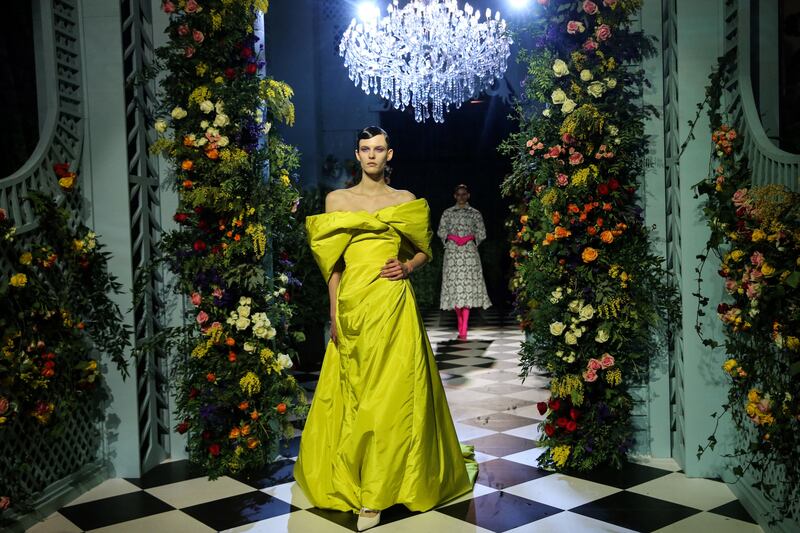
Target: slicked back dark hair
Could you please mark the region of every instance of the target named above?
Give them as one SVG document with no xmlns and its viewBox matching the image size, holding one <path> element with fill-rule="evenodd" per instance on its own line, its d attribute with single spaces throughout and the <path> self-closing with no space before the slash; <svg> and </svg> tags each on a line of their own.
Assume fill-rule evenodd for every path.
<svg viewBox="0 0 800 533">
<path fill-rule="evenodd" d="M 359 141 L 370 139 L 378 135 L 382 135 L 385 137 L 388 148 L 392 148 L 391 147 L 389 136 L 386 131 L 381 128 L 377 126 L 368 126 L 360 131 L 357 136 L 356 143 L 356 150 L 359 150 Z"/>
</svg>

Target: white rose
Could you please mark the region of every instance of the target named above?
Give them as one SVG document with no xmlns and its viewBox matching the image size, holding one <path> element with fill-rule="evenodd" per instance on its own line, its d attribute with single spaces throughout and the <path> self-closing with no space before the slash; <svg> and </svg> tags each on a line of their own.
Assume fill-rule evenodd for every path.
<svg viewBox="0 0 800 533">
<path fill-rule="evenodd" d="M 231 316 L 226 320 L 227 324 L 231 325 L 235 325 L 237 318 L 238 317 Z"/>
<path fill-rule="evenodd" d="M 592 304 L 588 304 L 581 308 L 579 312 L 580 320 L 584 321 L 592 319 L 594 315 L 594 310 Z"/>
<path fill-rule="evenodd" d="M 273 327 L 269 327 L 267 333 L 266 338 L 267 340 L 271 339 L 275 337 L 277 333 L 275 328 Z"/>
<path fill-rule="evenodd" d="M 280 353 L 277 357 L 277 361 L 280 366 L 284 369 L 288 369 L 292 367 L 293 363 L 289 355 L 284 353 Z"/>
<path fill-rule="evenodd" d="M 154 126 L 155 130 L 160 133 L 164 133 L 168 127 L 167 122 L 163 119 L 159 119 L 155 121 Z"/>
<path fill-rule="evenodd" d="M 554 104 L 558 105 L 563 103 L 567 99 L 566 94 L 563 90 L 559 88 L 553 91 L 551 95 L 551 99 Z"/>
<path fill-rule="evenodd" d="M 565 362 L 568 363 L 573 363 L 575 360 L 575 355 L 573 354 L 571 354 L 565 358 L 564 359 Z"/>
<path fill-rule="evenodd" d="M 224 102 L 220 100 L 215 103 L 215 111 L 219 114 L 224 113 Z"/>
<path fill-rule="evenodd" d="M 217 127 L 222 127 L 226 126 L 230 124 L 230 120 L 228 116 L 224 114 L 218 114 L 215 118 L 213 124 Z"/>
<path fill-rule="evenodd" d="M 592 80 L 593 76 L 590 70 L 587 69 L 583 69 L 580 73 L 580 77 L 582 81 L 587 82 Z"/>
<path fill-rule="evenodd" d="M 553 64 L 552 68 L 557 78 L 558 77 L 562 77 L 569 74 L 568 65 L 564 61 L 560 59 L 556 59 Z"/>
<path fill-rule="evenodd" d="M 602 96 L 605 90 L 603 83 L 599 82 L 591 82 L 587 88 L 587 92 L 593 97 L 598 98 Z"/>
<path fill-rule="evenodd" d="M 582 329 L 578 328 L 574 328 L 570 331 L 575 335 L 576 338 L 580 338 L 581 337 L 583 332 Z"/>
<path fill-rule="evenodd" d="M 223 136 L 217 141 L 217 145 L 220 147 L 224 147 L 228 145 L 229 143 L 229 138 L 225 136 Z"/>
<path fill-rule="evenodd" d="M 561 109 L 562 113 L 567 114 L 571 113 L 576 107 L 576 102 L 570 99 L 568 99 L 563 102 Z"/>
<path fill-rule="evenodd" d="M 199 105 L 200 109 L 205 113 L 209 113 L 214 110 L 214 104 L 209 100 L 203 100 Z"/>
<path fill-rule="evenodd" d="M 250 342 L 245 342 L 243 346 L 243 348 L 246 352 L 250 352 L 251 353 L 255 351 L 256 347 L 255 345 Z"/>
<path fill-rule="evenodd" d="M 254 323 L 269 325 L 270 325 L 270 323 L 267 317 L 266 313 L 263 312 L 253 313 L 252 319 Z"/>
<path fill-rule="evenodd" d="M 547 108 L 542 111 L 542 115 L 546 117 L 550 117 L 552 113 L 550 108 Z"/>
<path fill-rule="evenodd" d="M 284 287 L 282 287 L 278 289 L 277 293 L 280 297 L 281 296 L 286 292 L 286 288 Z"/>
<path fill-rule="evenodd" d="M 220 133 L 218 129 L 214 127 L 208 127 L 206 130 L 206 134 L 207 134 L 213 137 L 214 136 L 219 136 L 219 132 Z"/>
<path fill-rule="evenodd" d="M 239 316 L 242 317 L 249 317 L 251 310 L 252 309 L 248 306 L 244 305 L 243 306 L 239 306 L 237 310 Z"/>
<path fill-rule="evenodd" d="M 200 124 L 200 127 L 205 130 L 207 128 L 211 125 L 210 124 L 208 120 L 202 120 Z"/>
<path fill-rule="evenodd" d="M 204 137 L 200 137 L 193 142 L 194 146 L 199 147 L 203 146 L 208 143 L 208 139 Z"/>
<path fill-rule="evenodd" d="M 606 85 L 609 89 L 611 89 L 615 88 L 617 84 L 617 80 L 613 78 L 607 78 L 604 80 Z"/>
<path fill-rule="evenodd" d="M 239 301 L 239 305 L 242 306 L 250 306 L 252 303 L 252 299 L 249 297 L 242 296 Z"/>
<path fill-rule="evenodd" d="M 568 310 L 573 313 L 578 314 L 583 306 L 583 300 L 572 300 L 568 305 Z"/>
<path fill-rule="evenodd" d="M 555 322 L 550 324 L 549 328 L 552 335 L 556 336 L 561 335 L 564 331 L 566 327 L 562 322 Z"/>
<path fill-rule="evenodd" d="M 287 275 L 284 273 L 279 276 L 279 281 L 284 284 L 288 283 L 289 279 Z"/>
<path fill-rule="evenodd" d="M 188 112 L 179 106 L 176 106 L 171 112 L 172 119 L 179 120 L 186 117 Z"/>
<path fill-rule="evenodd" d="M 569 345 L 576 345 L 578 341 L 577 336 L 573 333 L 568 331 L 565 335 L 565 343 Z"/>
<path fill-rule="evenodd" d="M 595 342 L 600 343 L 604 343 L 608 341 L 610 337 L 608 331 L 604 328 L 600 328 L 602 329 L 599 329 L 595 337 Z"/>
<path fill-rule="evenodd" d="M 616 126 L 612 125 L 608 125 L 607 128 L 608 131 L 610 135 L 614 136 L 618 135 L 619 131 L 619 130 Z"/>
<path fill-rule="evenodd" d="M 262 324 L 260 324 L 253 327 L 253 334 L 258 337 L 263 339 L 267 338 L 268 332 L 268 328 Z"/>
<path fill-rule="evenodd" d="M 250 326 L 250 321 L 248 318 L 244 317 L 239 317 L 235 322 L 235 324 L 236 328 L 240 331 L 245 329 Z"/>
<path fill-rule="evenodd" d="M 559 350 L 557 351 L 556 352 L 556 356 L 560 358 L 562 358 L 564 354 L 563 350 Z"/>
<path fill-rule="evenodd" d="M 272 125 L 270 122 L 267 122 L 264 126 L 264 128 L 263 129 L 265 134 L 268 134 L 270 132 Z"/>
</svg>

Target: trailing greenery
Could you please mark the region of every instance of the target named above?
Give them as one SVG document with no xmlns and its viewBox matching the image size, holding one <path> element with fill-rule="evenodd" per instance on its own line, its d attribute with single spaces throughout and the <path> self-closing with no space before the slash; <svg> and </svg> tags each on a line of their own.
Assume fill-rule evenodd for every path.
<svg viewBox="0 0 800 533">
<path fill-rule="evenodd" d="M 657 341 L 666 328 L 665 318 L 677 311 L 676 295 L 662 266 L 663 260 L 652 253 L 637 193 L 647 146 L 643 122 L 654 110 L 637 104 L 642 86 L 648 84 L 639 65 L 653 52 L 653 39 L 630 27 L 642 5 L 639 0 L 600 1 L 544 0 L 530 29 L 536 47 L 519 55 L 528 72 L 517 111 L 521 130 L 504 143 L 503 149 L 513 160 L 513 171 L 503 184 L 503 193 L 513 199 L 511 227 L 514 234 L 511 253 L 516 271 L 510 284 L 516 301 L 516 314 L 528 337 L 521 352 L 522 377 L 540 369 L 551 375 L 551 398 L 537 407 L 544 416 L 542 444 L 546 449 L 538 461 L 546 468 L 587 470 L 606 463 L 619 467 L 633 445 L 631 386 L 647 381 L 650 355 L 661 351 Z"/>
</svg>

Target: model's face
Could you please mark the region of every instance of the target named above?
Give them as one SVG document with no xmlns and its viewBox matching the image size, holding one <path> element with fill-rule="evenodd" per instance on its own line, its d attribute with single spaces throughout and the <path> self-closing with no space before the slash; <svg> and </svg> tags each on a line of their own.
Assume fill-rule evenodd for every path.
<svg viewBox="0 0 800 533">
<path fill-rule="evenodd" d="M 463 205 L 469 201 L 470 195 L 468 191 L 464 189 L 458 189 L 454 194 L 454 198 L 458 204 Z"/>
<path fill-rule="evenodd" d="M 371 138 L 359 141 L 359 148 L 356 152 L 356 157 L 360 163 L 364 172 L 370 175 L 382 175 L 387 162 L 391 160 L 394 152 L 389 148 L 384 135 L 377 135 Z"/>
</svg>

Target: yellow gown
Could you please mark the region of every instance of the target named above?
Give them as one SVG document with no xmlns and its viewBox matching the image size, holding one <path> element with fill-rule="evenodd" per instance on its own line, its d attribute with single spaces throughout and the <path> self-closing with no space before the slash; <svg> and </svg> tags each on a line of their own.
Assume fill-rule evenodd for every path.
<svg viewBox="0 0 800 533">
<path fill-rule="evenodd" d="M 336 321 L 339 345 L 329 342 L 303 435 L 293 476 L 315 507 L 356 512 L 363 507 L 379 510 L 401 503 L 413 511 L 425 511 L 471 490 L 478 470 L 470 448 L 459 444 L 433 354 L 409 280 L 391 281 L 378 276 L 387 258 L 410 259 L 418 249 L 431 257 L 428 203 L 423 198 L 374 211 L 334 212 L 308 217 L 306 223 L 310 247 L 326 281 L 341 258 L 345 265 L 338 289 Z"/>
</svg>

